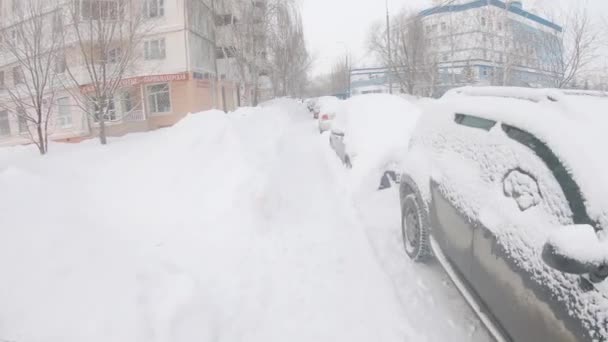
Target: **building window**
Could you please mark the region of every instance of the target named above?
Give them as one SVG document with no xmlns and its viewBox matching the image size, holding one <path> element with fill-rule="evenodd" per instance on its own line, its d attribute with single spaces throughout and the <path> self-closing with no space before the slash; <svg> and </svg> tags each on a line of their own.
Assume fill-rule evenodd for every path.
<svg viewBox="0 0 608 342">
<path fill-rule="evenodd" d="M 69 101 L 69 97 L 64 97 L 57 100 L 57 113 L 56 126 L 62 128 L 68 128 L 72 127 L 72 118 Z"/>
<path fill-rule="evenodd" d="M 57 11 L 53 16 L 53 32 L 56 36 L 61 34 L 61 33 L 63 30 L 63 22 L 61 14 L 61 12 Z"/>
<path fill-rule="evenodd" d="M 0 89 L 4 89 L 5 87 L 5 73 L 4 71 L 0 71 Z"/>
<path fill-rule="evenodd" d="M 18 117 L 18 123 L 19 133 L 25 133 L 29 132 L 27 116 L 26 112 L 23 110 L 19 110 L 17 115 Z"/>
<path fill-rule="evenodd" d="M 502 22 L 499 21 L 497 24 L 498 28 L 498 30 L 502 30 L 503 29 L 503 25 Z"/>
<path fill-rule="evenodd" d="M 134 106 L 132 96 L 130 92 L 126 91 L 121 93 L 119 96 L 120 96 L 121 108 L 123 113 L 130 113 L 134 108 Z"/>
<path fill-rule="evenodd" d="M 171 112 L 171 98 L 169 85 L 170 84 L 167 83 L 163 84 L 151 85 L 147 87 L 148 101 L 149 109 L 151 113 L 166 113 Z"/>
<path fill-rule="evenodd" d="M 0 137 L 3 137 L 10 136 L 11 133 L 9 120 L 8 111 L 4 110 L 5 111 L 0 111 Z"/>
<path fill-rule="evenodd" d="M 237 21 L 235 17 L 231 14 L 226 14 L 222 15 L 216 15 L 215 18 L 215 22 L 216 26 L 225 26 L 230 25 L 237 22 L 235 21 Z M 428 34 L 429 27 L 428 25 L 426 28 Z"/>
<path fill-rule="evenodd" d="M 162 39 L 150 40 L 144 42 L 144 56 L 146 60 L 150 60 L 165 59 L 166 55 L 165 46 L 165 38 L 160 38 Z"/>
<path fill-rule="evenodd" d="M 59 53 L 56 57 L 55 64 L 55 71 L 60 74 L 66 72 L 67 68 L 66 58 L 64 54 L 63 53 Z"/>
<path fill-rule="evenodd" d="M 21 5 L 23 4 L 22 0 L 13 0 L 12 3 L 12 10 L 13 14 L 20 14 L 22 10 L 23 6 Z"/>
<path fill-rule="evenodd" d="M 445 22 L 442 22 L 441 25 L 441 29 L 442 31 L 446 31 L 447 30 L 447 26 Z"/>
<path fill-rule="evenodd" d="M 20 66 L 16 66 L 18 67 L 13 67 L 12 71 L 13 77 L 13 81 L 15 85 L 24 84 L 25 82 L 23 70 Z"/>
<path fill-rule="evenodd" d="M 486 26 L 486 19 L 485 17 L 481 17 L 481 26 Z"/>
<path fill-rule="evenodd" d="M 118 19 L 119 14 L 122 7 L 117 0 L 82 0 L 76 3 L 80 6 L 80 14 L 83 19 L 95 19 L 110 20 L 114 20 Z"/>
<path fill-rule="evenodd" d="M 114 99 L 109 99 L 106 108 L 106 112 L 104 116 L 104 121 L 107 122 L 113 121 L 117 121 L 118 119 L 116 115 L 116 111 Z M 94 110 L 94 118 L 95 122 L 99 122 L 99 115 L 100 107 L 97 99 L 92 99 L 92 110 Z"/>
<path fill-rule="evenodd" d="M 18 33 L 16 29 L 11 29 L 10 32 L 10 38 L 9 38 L 11 43 L 14 43 L 17 39 Z"/>
<path fill-rule="evenodd" d="M 111 64 L 115 64 L 120 62 L 121 52 L 122 52 L 120 48 L 112 48 L 114 49 L 110 49 L 107 53 L 106 59 L 107 63 Z"/>
<path fill-rule="evenodd" d="M 146 0 L 144 6 L 145 16 L 149 18 L 153 18 L 162 17 L 164 16 L 164 0 Z"/>
</svg>

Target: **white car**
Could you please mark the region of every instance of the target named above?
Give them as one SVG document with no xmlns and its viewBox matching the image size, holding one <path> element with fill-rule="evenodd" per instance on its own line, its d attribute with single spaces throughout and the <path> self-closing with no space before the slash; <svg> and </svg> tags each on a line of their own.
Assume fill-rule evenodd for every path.
<svg viewBox="0 0 608 342">
<path fill-rule="evenodd" d="M 426 261 L 434 255 L 498 341 L 554 341 L 567 342 L 608 340 L 608 161 L 604 154 L 608 141 L 608 98 L 602 93 L 588 93 L 538 89 L 483 87 L 468 87 L 450 91 L 440 100 L 426 102 L 424 114 L 415 131 L 404 165 L 400 188 L 402 229 L 405 251 L 414 261 Z"/>
<path fill-rule="evenodd" d="M 330 135 L 330 144 L 342 162 L 348 167 L 361 179 L 372 175 L 375 181 L 381 177 L 380 189 L 386 188 L 397 182 L 399 177 L 395 172 L 398 168 L 399 161 L 407 150 L 410 136 L 420 115 L 418 107 L 402 97 L 385 94 L 369 94 L 356 96 L 344 102 L 337 114 Z"/>
<path fill-rule="evenodd" d="M 326 96 L 324 97 L 319 97 L 316 101 L 314 112 L 318 118 L 318 124 L 319 132 L 322 133 L 331 129 L 333 120 L 335 119 L 336 113 L 340 110 L 340 106 L 342 105 L 343 101 L 333 96 Z"/>
</svg>

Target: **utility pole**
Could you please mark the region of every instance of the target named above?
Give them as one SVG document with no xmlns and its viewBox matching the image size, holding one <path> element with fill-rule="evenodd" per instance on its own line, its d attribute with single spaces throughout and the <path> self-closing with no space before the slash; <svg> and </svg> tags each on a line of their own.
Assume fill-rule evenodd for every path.
<svg viewBox="0 0 608 342">
<path fill-rule="evenodd" d="M 346 61 L 348 68 L 348 98 L 352 97 L 351 96 L 351 82 L 352 68 L 349 60 L 349 56 L 348 53 L 346 57 Z"/>
<path fill-rule="evenodd" d="M 388 62 L 389 62 L 387 75 L 389 84 L 389 93 L 391 94 L 393 93 L 392 86 L 392 79 L 391 75 L 392 71 L 392 55 L 391 46 L 390 25 L 390 18 L 388 6 L 388 0 L 385 0 L 386 10 L 386 26 L 387 36 L 388 58 Z"/>
</svg>

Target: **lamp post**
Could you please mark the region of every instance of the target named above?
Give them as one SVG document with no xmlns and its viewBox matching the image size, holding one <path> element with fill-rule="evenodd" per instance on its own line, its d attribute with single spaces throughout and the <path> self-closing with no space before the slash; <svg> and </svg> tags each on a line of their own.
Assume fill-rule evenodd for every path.
<svg viewBox="0 0 608 342">
<path fill-rule="evenodd" d="M 345 58 L 346 66 L 348 70 L 348 76 L 347 80 L 348 84 L 347 91 L 348 91 L 347 96 L 350 97 L 351 95 L 351 76 L 352 70 L 349 50 L 347 44 L 343 41 L 338 41 L 337 44 L 342 45 L 344 48 L 346 53 L 345 54 Z"/>
</svg>

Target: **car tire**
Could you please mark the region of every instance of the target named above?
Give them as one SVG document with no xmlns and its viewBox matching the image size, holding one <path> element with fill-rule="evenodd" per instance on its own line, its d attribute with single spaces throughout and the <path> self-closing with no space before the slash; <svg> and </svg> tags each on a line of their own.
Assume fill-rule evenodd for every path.
<svg viewBox="0 0 608 342">
<path fill-rule="evenodd" d="M 344 159 L 344 163 L 347 168 L 350 169 L 352 168 L 352 166 L 350 158 L 347 154 Z"/>
<path fill-rule="evenodd" d="M 432 255 L 432 251 L 430 246 L 429 231 L 429 225 L 428 214 L 422 201 L 418 195 L 414 193 L 409 193 L 402 199 L 402 235 L 405 252 L 413 261 L 423 263 L 431 259 Z"/>
</svg>

